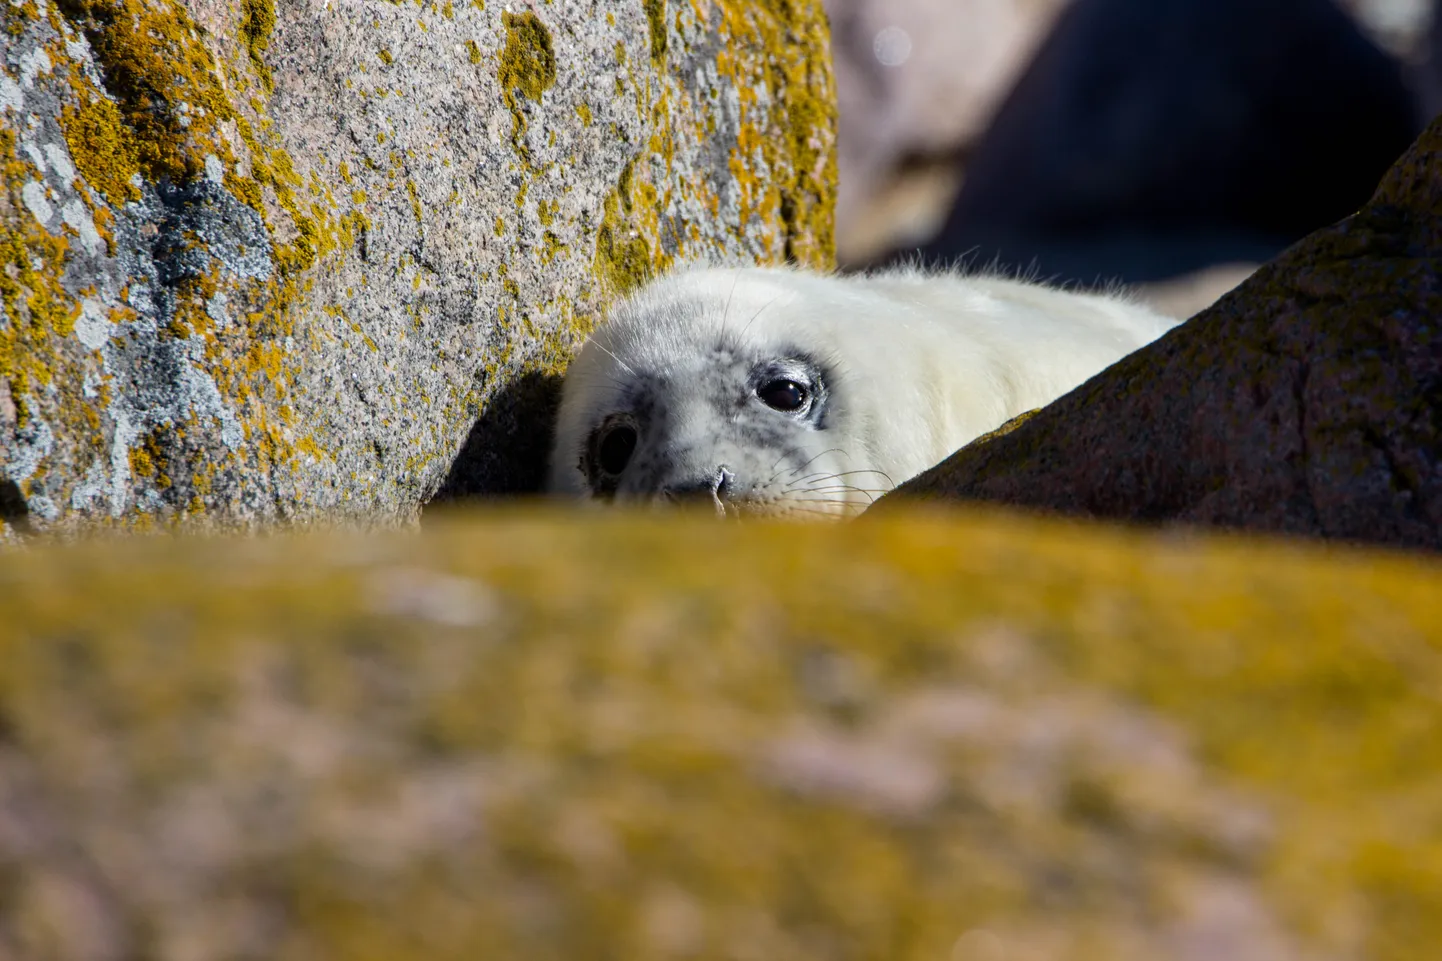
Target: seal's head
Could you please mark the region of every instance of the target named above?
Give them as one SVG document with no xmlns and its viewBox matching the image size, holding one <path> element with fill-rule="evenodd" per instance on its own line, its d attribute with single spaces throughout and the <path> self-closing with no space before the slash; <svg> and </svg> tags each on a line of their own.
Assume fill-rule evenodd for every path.
<svg viewBox="0 0 1442 961">
<path fill-rule="evenodd" d="M 548 486 L 558 493 L 612 501 L 698 501 L 725 515 L 846 515 L 861 511 L 880 495 L 1023 412 L 1044 406 L 1176 324 L 1122 297 L 1071 292 L 1004 278 L 904 270 L 846 277 L 775 268 L 683 269 L 649 284 L 618 307 L 581 350 L 565 380 Z"/>
<path fill-rule="evenodd" d="M 871 468 L 865 447 L 847 427 L 855 412 L 847 403 L 848 370 L 838 362 L 843 344 L 829 343 L 817 311 L 826 312 L 826 300 L 806 295 L 817 278 L 797 272 L 754 269 L 709 269 L 680 272 L 653 283 L 620 305 L 580 351 L 566 377 L 548 483 L 555 492 L 615 502 L 697 502 L 725 515 L 844 515 L 858 512 L 895 483 L 884 473 Z"/>
</svg>

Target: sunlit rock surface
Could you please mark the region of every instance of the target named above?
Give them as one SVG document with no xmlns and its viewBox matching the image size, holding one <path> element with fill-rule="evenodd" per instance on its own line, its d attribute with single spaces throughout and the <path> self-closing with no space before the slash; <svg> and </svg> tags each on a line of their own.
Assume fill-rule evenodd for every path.
<svg viewBox="0 0 1442 961">
<path fill-rule="evenodd" d="M 833 115 L 825 17 L 819 2 L 460 2 L 381 4 L 320 0 L 277 6 L 270 0 L 24 0 L 6 6 L 0 93 L 0 529 L 71 530 L 100 526 L 241 525 L 339 515 L 376 520 L 408 519 L 439 488 L 494 491 L 538 485 L 546 395 L 534 382 L 557 373 L 608 299 L 681 257 L 830 264 Z M 459 477 L 452 461 L 480 420 Z"/>
</svg>

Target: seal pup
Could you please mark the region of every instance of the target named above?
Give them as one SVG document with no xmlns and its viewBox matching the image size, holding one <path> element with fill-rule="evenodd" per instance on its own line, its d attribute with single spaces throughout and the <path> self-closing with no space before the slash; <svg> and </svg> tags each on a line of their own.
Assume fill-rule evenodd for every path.
<svg viewBox="0 0 1442 961">
<path fill-rule="evenodd" d="M 1045 405 L 1178 323 L 1116 295 L 1069 292 L 1017 280 L 903 269 L 865 276 L 838 276 L 787 268 L 695 268 L 679 270 L 651 282 L 619 304 L 579 351 L 564 380 L 547 486 L 557 494 L 614 502 L 700 502 L 722 515 L 846 516 L 1014 416 Z"/>
</svg>

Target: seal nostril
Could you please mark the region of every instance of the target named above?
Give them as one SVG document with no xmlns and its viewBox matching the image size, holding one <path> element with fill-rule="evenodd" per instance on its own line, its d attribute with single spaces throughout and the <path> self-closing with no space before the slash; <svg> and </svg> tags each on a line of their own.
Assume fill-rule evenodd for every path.
<svg viewBox="0 0 1442 961">
<path fill-rule="evenodd" d="M 712 491 L 714 496 L 719 500 L 729 499 L 732 493 L 735 476 L 724 464 L 718 470 L 715 476 Z"/>
<path fill-rule="evenodd" d="M 731 498 L 735 483 L 735 476 L 727 467 L 721 466 L 712 474 L 696 480 L 667 485 L 662 491 L 662 496 L 673 502 L 695 502 L 710 503 L 720 508 L 723 502 Z"/>
</svg>

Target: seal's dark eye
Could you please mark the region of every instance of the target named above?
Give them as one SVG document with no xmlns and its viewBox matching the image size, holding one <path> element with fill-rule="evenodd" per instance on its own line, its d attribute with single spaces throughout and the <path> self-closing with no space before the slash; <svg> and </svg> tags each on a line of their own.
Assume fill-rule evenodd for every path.
<svg viewBox="0 0 1442 961">
<path fill-rule="evenodd" d="M 597 446 L 597 462 L 602 471 L 613 476 L 621 474 L 629 462 L 636 446 L 638 437 L 636 429 L 630 425 L 618 424 L 608 429 Z"/>
<path fill-rule="evenodd" d="M 809 392 L 805 387 L 791 380 L 777 379 L 768 382 L 759 387 L 756 392 L 758 397 L 771 408 L 785 412 L 795 412 L 805 407 L 809 399 Z"/>
</svg>

